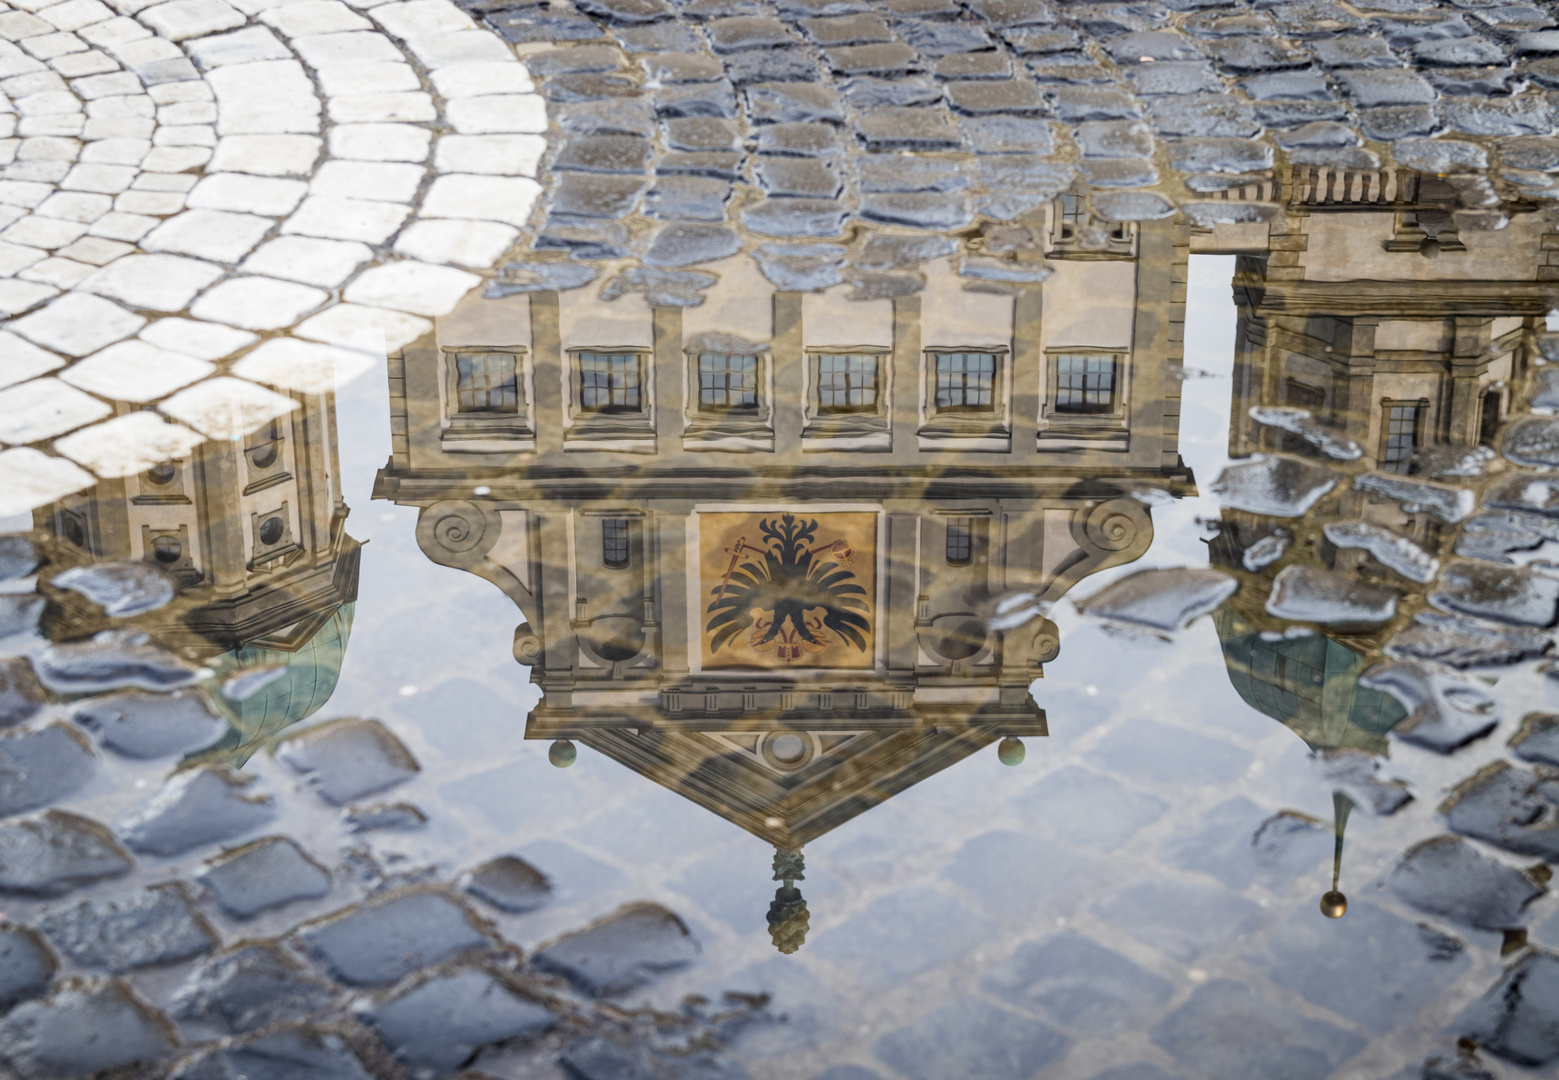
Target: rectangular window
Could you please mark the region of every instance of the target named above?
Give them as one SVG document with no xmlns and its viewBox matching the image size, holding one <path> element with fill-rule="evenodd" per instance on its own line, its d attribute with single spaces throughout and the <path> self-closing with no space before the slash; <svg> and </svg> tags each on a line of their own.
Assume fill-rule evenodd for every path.
<svg viewBox="0 0 1559 1080">
<path fill-rule="evenodd" d="M 964 353 L 944 353 L 936 355 L 936 408 L 940 410 L 966 412 L 990 412 L 995 406 L 994 386 L 996 367 L 995 354 L 968 352 Z"/>
<path fill-rule="evenodd" d="M 700 353 L 698 360 L 700 386 L 699 407 L 708 410 L 723 410 L 756 409 L 758 366 L 756 355 L 729 355 L 714 353 Z"/>
<path fill-rule="evenodd" d="M 1059 216 L 1060 220 L 1057 239 L 1063 241 L 1072 241 L 1077 239 L 1081 230 L 1087 223 L 1088 216 L 1086 200 L 1082 197 L 1072 194 L 1063 194 L 1060 199 Z"/>
<path fill-rule="evenodd" d="M 602 522 L 602 561 L 607 568 L 618 569 L 627 567 L 629 560 L 629 520 L 621 518 L 604 518 Z"/>
<path fill-rule="evenodd" d="M 878 395 L 878 357 L 874 355 L 850 354 L 819 355 L 819 412 L 825 414 L 871 412 L 876 410 Z"/>
<path fill-rule="evenodd" d="M 516 358 L 513 354 L 499 353 L 456 353 L 455 358 L 456 363 L 458 412 L 463 413 L 518 413 Z"/>
<path fill-rule="evenodd" d="M 1116 400 L 1116 359 L 1112 356 L 1082 355 L 1058 355 L 1053 359 L 1056 366 L 1056 391 L 1055 412 L 1070 414 L 1107 414 L 1114 411 Z"/>
<path fill-rule="evenodd" d="M 973 527 L 972 519 L 965 517 L 956 517 L 947 519 L 945 556 L 948 564 L 956 566 L 968 565 L 972 561 L 973 547 L 972 541 Z"/>
<path fill-rule="evenodd" d="M 641 358 L 639 353 L 612 353 L 582 352 L 578 355 L 580 377 L 581 409 L 586 412 L 607 413 L 637 412 L 641 410 Z"/>
<path fill-rule="evenodd" d="M 1407 473 L 1413 454 L 1419 444 L 1419 425 L 1421 410 L 1419 404 L 1388 404 L 1385 413 L 1385 427 L 1381 467 L 1386 470 L 1398 473 Z"/>
</svg>

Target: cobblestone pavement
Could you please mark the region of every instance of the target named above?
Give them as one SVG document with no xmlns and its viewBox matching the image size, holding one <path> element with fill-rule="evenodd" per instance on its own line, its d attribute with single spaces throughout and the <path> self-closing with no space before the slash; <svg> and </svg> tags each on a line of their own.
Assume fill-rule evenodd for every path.
<svg viewBox="0 0 1559 1080">
<path fill-rule="evenodd" d="M 171 763 L 221 728 L 209 707 L 137 715 L 125 688 L 213 685 L 185 659 L 127 639 L 100 640 L 75 668 L 68 650 L 0 662 L 0 879 L 10 921 L 0 925 L 0 1056 L 14 1076 L 341 1077 L 673 1077 L 823 1080 L 1215 1080 L 1554 1076 L 1559 922 L 1545 864 L 1555 859 L 1552 730 L 1522 718 L 1546 705 L 1552 681 L 1531 662 L 1478 679 L 1405 661 L 1377 677 L 1417 718 L 1394 739 L 1388 775 L 1362 781 L 1343 874 L 1353 905 L 1340 923 L 1315 910 L 1333 858 L 1331 786 L 1299 739 L 1238 701 L 1209 621 L 1174 645 L 1109 638 L 1083 616 L 1059 612 L 1070 658 L 1043 686 L 1055 731 L 1019 772 L 985 756 L 901 796 L 807 850 L 812 934 L 797 957 L 774 957 L 765 925 L 770 852 L 687 802 L 588 757 L 564 775 L 512 735 L 524 686 L 507 648 L 513 610 L 423 559 L 404 527 L 379 531 L 373 611 L 329 716 L 236 772 L 212 763 L 168 777 Z M 585 286 L 616 258 L 608 288 L 687 306 L 715 280 L 694 267 L 744 251 L 782 289 L 853 283 L 862 297 L 913 291 L 919 262 L 955 251 L 947 231 L 1010 222 L 1071 191 L 1107 223 L 1184 214 L 1194 222 L 1258 220 L 1277 212 L 1270 169 L 1286 165 L 1322 182 L 1381 168 L 1446 174 L 1467 227 L 1498 225 L 1500 200 L 1554 197 L 1559 23 L 1543 5 L 1512 3 L 1049 4 L 1041 0 L 581 1 L 549 4 L 170 1 L 6 3 L 0 28 L 0 516 L 18 513 L 252 430 L 311 395 L 345 386 L 470 294 Z M 1543 493 L 1511 505 L 1484 491 L 1485 538 L 1441 554 L 1498 560 L 1542 530 Z M 1541 581 L 1489 582 L 1445 566 L 1449 609 L 1509 623 Z M 1504 447 L 1526 483 L 1554 464 L 1552 417 L 1533 416 Z M 969 280 L 1022 282 L 1025 264 L 963 252 L 958 271 Z M 93 666 L 117 649 L 118 685 L 93 684 Z M 26 554 L 0 546 L 8 577 L 27 580 Z M 1205 562 L 1189 533 L 1164 562 Z M 26 592 L 0 619 L 38 619 Z M 862 237 L 895 228 L 892 250 Z"/>
<path fill-rule="evenodd" d="M 186 451 L 203 437 L 228 438 L 293 406 L 266 387 L 319 390 L 362 371 L 367 361 L 351 348 L 397 347 L 430 327 L 426 317 L 448 311 L 515 239 L 531 212 L 547 120 L 526 70 L 505 44 L 448 3 L 418 2 L 358 9 L 339 3 L 229 5 L 219 0 L 105 6 L 93 0 L 6 6 L 0 45 L 0 158 L 0 311 L 11 317 L 0 341 L 0 383 L 1 441 L 15 447 L 66 435 L 48 458 L 29 448 L 5 451 L 7 513 L 91 482 L 90 474 L 120 477 Z M 114 418 L 100 398 L 157 404 L 158 412 Z"/>
<path fill-rule="evenodd" d="M 288 407 L 269 390 L 328 387 L 364 367 L 354 348 L 399 347 L 456 304 L 516 244 L 591 260 L 632 255 L 643 261 L 612 287 L 690 304 L 713 279 L 683 268 L 748 249 L 771 280 L 809 289 L 850 279 L 868 296 L 913 290 L 906 268 L 951 249 L 933 237 L 912 248 L 829 245 L 855 222 L 938 231 L 1017 218 L 1079 180 L 1101 220 L 1159 218 L 1181 204 L 1193 222 L 1270 217 L 1274 153 L 1321 184 L 1381 165 L 1450 174 L 1464 215 L 1498 217 L 1498 197 L 1547 198 L 1559 163 L 1549 87 L 1559 86 L 1559 29 L 1540 5 L 1390 0 L 1347 8 L 1332 3 L 1055 5 L 1036 0 L 783 3 L 637 0 L 576 6 L 468 4 L 469 14 L 435 0 L 356 6 L 334 0 L 230 5 L 223 0 L 70 3 L 8 4 L 1 19 L 0 311 L 7 313 L 0 398 L 9 508 L 143 468 L 206 437 L 223 437 Z M 595 266 L 518 259 L 489 289 L 571 286 L 594 279 Z M 1035 273 L 975 255 L 960 262 L 966 277 L 1006 279 Z M 159 413 L 111 418 L 104 398 L 155 404 Z M 544 210 L 536 211 L 538 170 L 550 176 Z"/>
</svg>

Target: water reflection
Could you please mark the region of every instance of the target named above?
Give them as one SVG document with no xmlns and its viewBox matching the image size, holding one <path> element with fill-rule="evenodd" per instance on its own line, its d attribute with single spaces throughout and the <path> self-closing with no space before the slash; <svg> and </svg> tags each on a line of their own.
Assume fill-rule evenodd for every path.
<svg viewBox="0 0 1559 1080">
<path fill-rule="evenodd" d="M 890 299 L 852 299 L 848 285 L 816 293 L 780 292 L 743 255 L 710 269 L 719 277 L 696 307 L 662 305 L 585 290 L 470 299 L 392 362 L 392 412 L 403 429 L 376 493 L 420 507 L 418 542 L 431 559 L 494 581 L 522 610 L 513 650 L 545 695 L 526 722 L 526 738 L 578 742 L 681 794 L 775 846 L 781 905 L 795 901 L 802 848 L 862 812 L 1001 739 L 1005 760 L 1022 760 L 1020 737 L 1046 735 L 1046 721 L 1028 686 L 1062 650 L 1056 624 L 1039 617 L 1088 575 L 1138 559 L 1152 542 L 1151 502 L 1195 490 L 1177 451 L 1177 307 L 1173 265 L 1138 258 L 1138 245 L 1173 249 L 1174 227 L 1157 223 L 1126 231 L 1122 250 L 1059 263 L 1045 286 L 969 289 L 946 258 L 926 264 L 924 291 Z"/>
<path fill-rule="evenodd" d="M 69 814 L 0 822 L 0 832 L 68 826 L 108 869 L 6 889 L 27 941 L 66 953 L 22 994 L 28 1016 L 77 1007 L 55 970 L 86 977 L 92 1017 L 132 990 L 153 1058 L 241 1065 L 263 1039 L 348 1032 L 362 1068 L 443 1076 L 476 1062 L 498 1075 L 686 1075 L 738 1066 L 809 1077 L 848 1060 L 937 1080 L 1015 1048 L 1024 1063 L 969 1075 L 1130 1076 L 1366 1076 L 1442 1056 L 1424 1075 L 1480 1074 L 1482 1055 L 1537 1068 L 1556 1057 L 1545 919 L 1556 807 L 1545 657 L 1559 592 L 1544 564 L 1555 500 L 1545 317 L 1547 216 L 1478 175 L 1291 163 L 1213 191 L 1173 218 L 1120 214 L 1080 187 L 1038 195 L 1012 214 L 938 234 L 874 223 L 820 244 L 717 248 L 693 270 L 657 266 L 610 229 L 554 213 L 529 252 L 388 354 L 390 459 L 375 477 L 374 497 L 416 510 L 415 542 L 427 559 L 489 581 L 517 608 L 503 627 L 473 617 L 455 650 L 500 632 L 540 693 L 520 732 L 514 696 L 497 698 L 502 737 L 464 747 L 460 695 L 427 699 L 418 753 L 390 664 L 334 703 L 359 599 L 360 547 L 347 533 L 333 396 L 288 389 L 290 411 L 36 510 L 46 600 L 31 667 L 105 629 L 143 631 L 224 728 L 133 776 L 142 786 L 10 804 L 18 815 L 67 801 Z M 640 841 L 643 778 L 760 840 L 765 871 L 718 852 L 646 844 L 632 888 L 670 904 L 579 905 L 567 877 Z M 1233 381 L 1205 380 L 1185 348 L 1190 258 L 1236 254 Z M 1182 456 L 1181 397 L 1193 381 L 1228 393 L 1230 466 L 1195 475 Z M 202 927 L 185 954 L 140 947 L 160 925 L 57 904 L 50 889 L 117 905 L 126 873 L 158 879 L 133 902 Z M 67 570 L 151 567 L 171 598 L 120 618 L 66 585 Z M 705 989 L 725 980 L 761 991 L 805 988 L 772 1014 L 761 996 L 678 1014 L 618 1013 L 593 999 Z M 486 754 L 539 762 L 542 747 L 559 772 L 501 773 L 504 854 L 465 834 Z M 50 682 L 16 740 L 73 721 L 99 735 L 109 699 Z M 361 602 L 448 604 L 448 579 L 407 576 Z M 285 986 L 247 1028 L 227 990 L 254 972 Z M 79 944 L 119 924 L 139 950 L 121 962 Z M 503 1001 L 452 1035 L 427 1028 L 481 997 Z M 97 768 L 85 742 L 55 774 Z M 211 820 L 159 822 L 169 805 Z M 582 777 L 602 757 L 629 770 Z M 341 714 L 367 701 L 386 721 Z M 179 699 L 145 693 L 165 719 Z M 0 1019 L 0 1054 L 19 1037 Z"/>
<path fill-rule="evenodd" d="M 43 539 L 48 568 L 40 583 L 50 601 L 42 622 L 50 638 L 81 639 L 107 627 L 130 627 L 208 668 L 207 698 L 228 722 L 228 733 L 193 759 L 241 764 L 288 727 L 314 715 L 333 694 L 351 629 L 359 578 L 359 544 L 345 530 L 348 509 L 342 497 L 332 396 L 292 393 L 293 408 L 236 441 L 202 443 L 186 455 L 70 496 L 34 511 L 35 536 Z M 137 563 L 152 567 L 173 580 L 178 592 L 172 602 L 131 620 L 107 618 L 101 606 L 54 583 L 69 568 Z M 246 687 L 240 680 L 247 672 L 260 675 Z"/>
</svg>

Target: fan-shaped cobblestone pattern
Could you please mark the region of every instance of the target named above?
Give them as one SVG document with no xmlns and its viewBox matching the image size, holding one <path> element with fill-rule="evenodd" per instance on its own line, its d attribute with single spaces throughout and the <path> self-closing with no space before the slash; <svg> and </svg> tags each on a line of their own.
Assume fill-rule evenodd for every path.
<svg viewBox="0 0 1559 1080">
<path fill-rule="evenodd" d="M 350 4 L 334 0 L 192 0 L 38 3 L 0 3 L 0 311 L 0 444 L 0 514 L 18 513 L 109 476 L 129 474 L 185 453 L 203 438 L 234 438 L 294 405 L 285 391 L 322 392 L 367 366 L 369 353 L 414 339 L 459 300 L 516 239 L 540 191 L 533 177 L 545 146 L 546 110 L 510 46 L 445 0 Z"/>
</svg>

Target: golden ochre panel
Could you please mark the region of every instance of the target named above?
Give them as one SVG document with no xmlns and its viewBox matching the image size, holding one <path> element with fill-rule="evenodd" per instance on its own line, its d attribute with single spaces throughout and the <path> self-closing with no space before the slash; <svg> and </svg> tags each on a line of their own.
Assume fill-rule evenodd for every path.
<svg viewBox="0 0 1559 1080">
<path fill-rule="evenodd" d="M 700 515 L 701 652 L 703 668 L 743 667 L 871 668 L 874 656 L 877 519 L 871 512 L 810 513 L 774 511 L 758 513 L 708 513 Z"/>
</svg>

